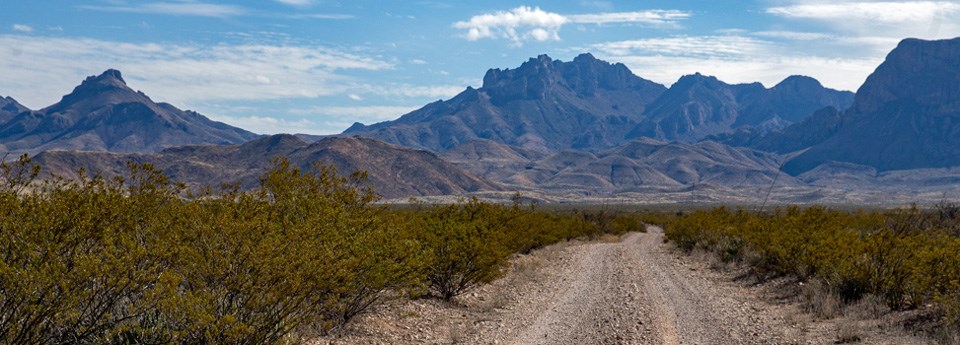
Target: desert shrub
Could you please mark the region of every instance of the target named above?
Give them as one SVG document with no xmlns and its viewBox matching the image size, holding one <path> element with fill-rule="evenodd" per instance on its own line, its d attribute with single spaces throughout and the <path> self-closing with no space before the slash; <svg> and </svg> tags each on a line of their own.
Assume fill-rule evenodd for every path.
<svg viewBox="0 0 960 345">
<path fill-rule="evenodd" d="M 162 239 L 157 233 L 172 223 L 167 211 L 180 203 L 174 188 L 150 189 L 151 185 L 166 182 L 146 169 L 134 171 L 134 180 L 143 183 L 125 187 L 122 181 L 107 181 L 98 177 L 69 182 L 56 179 L 37 185 L 25 185 L 29 180 L 10 174 L 17 171 L 39 171 L 33 168 L 25 169 L 31 163 L 24 156 L 13 169 L 5 162 L 3 172 L 7 187 L 0 191 L 3 212 L 0 216 L 0 341 L 8 343 L 107 343 L 111 334 L 118 334 L 129 328 L 128 320 L 149 315 L 153 302 L 150 297 L 166 287 L 162 278 L 169 265 L 163 253 L 154 250 Z"/>
<path fill-rule="evenodd" d="M 281 159 L 263 179 L 262 188 L 251 193 L 228 189 L 218 195 L 203 194 L 187 200 L 179 187 L 149 165 L 130 165 L 130 179 L 82 178 L 74 182 L 56 179 L 28 186 L 32 170 L 28 160 L 4 165 L 3 186 L 0 195 L 0 343 L 98 344 L 103 343 L 199 343 L 268 344 L 286 342 L 296 328 L 311 325 L 323 331 L 336 327 L 382 299 L 423 285 L 422 251 L 415 236 L 383 216 L 384 208 L 372 205 L 377 196 L 362 186 L 363 174 L 341 177 L 333 169 L 320 166 L 310 172 L 303 172 Z"/>
<path fill-rule="evenodd" d="M 527 253 L 535 249 L 564 240 L 582 237 L 595 237 L 601 234 L 598 225 L 581 214 L 571 213 L 552 213 L 538 210 L 535 204 L 522 205 L 516 197 L 512 205 L 502 205 L 483 202 L 473 198 L 449 205 L 434 205 L 407 216 L 414 219 L 409 225 L 419 236 L 429 261 L 426 267 L 427 284 L 432 292 L 440 298 L 448 299 L 500 277 L 508 265 L 510 255 L 517 253 Z"/>
<path fill-rule="evenodd" d="M 942 207 L 930 212 L 913 208 L 879 212 L 844 212 L 818 207 L 776 209 L 768 215 L 758 215 L 741 210 L 732 211 L 722 208 L 685 214 L 669 222 L 665 230 L 666 237 L 687 252 L 699 248 L 716 253 L 724 261 L 745 259 L 759 275 L 792 275 L 807 281 L 816 281 L 821 290 L 837 294 L 844 303 L 854 303 L 864 296 L 876 296 L 892 309 L 910 308 L 933 303 L 946 312 L 947 321 L 955 323 L 960 319 L 960 241 L 952 227 L 941 219 L 955 217 L 950 208 Z"/>
<path fill-rule="evenodd" d="M 108 344 L 112 343 L 269 344 L 298 342 L 301 334 L 332 331 L 384 299 L 421 294 L 428 289 L 446 299 L 502 276 L 510 256 L 564 240 L 625 231 L 637 224 L 608 217 L 593 218 L 574 213 L 545 212 L 516 200 L 511 206 L 486 203 L 473 199 L 457 204 L 425 207 L 413 212 L 397 212 L 376 204 L 378 196 L 364 185 L 364 173 L 341 176 L 334 168 L 318 165 L 305 172 L 281 158 L 262 176 L 260 189 L 242 192 L 236 184 L 191 193 L 148 164 L 130 164 L 127 177 L 107 179 L 80 171 L 76 180 L 58 178 L 36 181 L 41 169 L 24 156 L 19 161 L 0 164 L 0 344 Z"/>
<path fill-rule="evenodd" d="M 621 235 L 630 232 L 646 232 L 646 228 L 644 222 L 641 220 L 639 215 L 633 214 L 617 214 L 611 222 L 610 227 L 610 232 L 616 235 Z"/>
<path fill-rule="evenodd" d="M 176 272 L 182 277 L 181 287 L 186 293 L 177 295 L 170 311 L 162 310 L 184 331 L 180 339 L 191 342 L 195 339 L 218 343 L 276 343 L 297 327 L 308 324 L 325 331 L 337 327 L 384 297 L 384 291 L 416 288 L 422 282 L 419 244 L 399 227 L 384 220 L 382 207 L 372 206 L 377 196 L 362 187 L 363 176 L 340 177 L 331 167 L 317 166 L 312 172 L 302 172 L 281 158 L 262 180 L 262 188 L 254 193 L 227 193 L 221 197 L 191 203 L 193 210 L 185 213 L 200 217 L 187 228 L 180 242 L 188 244 L 177 257 L 187 258 Z"/>
<path fill-rule="evenodd" d="M 443 299 L 449 299 L 481 284 L 487 283 L 501 276 L 511 250 L 506 243 L 508 216 L 503 208 L 473 199 L 465 203 L 442 206 L 436 206 L 421 218 L 421 239 L 428 250 L 430 261 L 427 267 L 427 281 L 431 290 Z"/>
</svg>

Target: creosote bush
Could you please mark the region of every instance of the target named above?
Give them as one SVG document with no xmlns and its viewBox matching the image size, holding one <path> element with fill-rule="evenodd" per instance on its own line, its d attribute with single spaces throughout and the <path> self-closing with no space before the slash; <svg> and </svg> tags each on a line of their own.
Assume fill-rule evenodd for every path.
<svg viewBox="0 0 960 345">
<path fill-rule="evenodd" d="M 423 295 L 427 291 L 446 299 L 502 276 L 510 256 L 570 238 L 600 236 L 602 221 L 589 214 L 562 214 L 539 211 L 534 205 L 497 205 L 472 199 L 458 204 L 427 206 L 416 212 L 393 211 L 377 204 L 378 196 L 364 184 L 363 172 L 341 177 L 334 168 L 318 165 L 304 172 L 281 157 L 261 179 L 260 189 L 242 192 L 236 184 L 190 193 L 148 164 L 129 164 L 129 177 L 108 179 L 80 171 L 77 181 L 55 177 L 37 182 L 41 169 L 24 156 L 18 161 L 0 164 L 0 344 L 268 344 L 299 343 L 303 336 L 332 331 L 384 299 Z M 637 225 L 631 220 L 614 222 L 613 231 L 627 231 Z"/>
<path fill-rule="evenodd" d="M 517 197 L 511 206 L 485 203 L 474 198 L 455 204 L 434 206 L 426 211 L 417 213 L 412 228 L 419 229 L 420 238 L 427 252 L 428 262 L 426 273 L 430 291 L 439 297 L 448 300 L 475 287 L 489 282 L 501 276 L 506 268 L 511 253 L 527 253 L 542 246 L 573 238 L 600 235 L 599 226 L 578 215 L 558 215 L 537 210 L 536 205 L 523 206 Z"/>
<path fill-rule="evenodd" d="M 792 275 L 823 285 L 824 290 L 838 294 L 844 303 L 853 303 L 866 296 L 876 296 L 892 309 L 914 308 L 933 304 L 945 312 L 946 322 L 956 324 L 960 319 L 960 240 L 955 231 L 956 219 L 944 218 L 957 216 L 944 206 L 933 212 L 926 212 L 915 208 L 878 212 L 843 212 L 819 207 L 779 209 L 769 215 L 759 215 L 740 210 L 734 212 L 721 207 L 707 211 L 698 211 L 666 221 L 665 236 L 686 252 L 698 248 L 714 252 L 727 261 L 747 261 L 760 276 Z"/>
<path fill-rule="evenodd" d="M 420 244 L 407 230 L 386 220 L 384 208 L 372 204 L 377 196 L 362 187 L 363 174 L 340 178 L 332 168 L 319 166 L 312 172 L 302 172 L 282 159 L 263 177 L 261 189 L 247 193 L 228 188 L 221 193 L 185 196 L 182 190 L 149 165 L 131 165 L 131 179 L 106 180 L 97 176 L 76 181 L 55 179 L 25 188 L 35 170 L 25 156 L 19 163 L 3 165 L 5 187 L 0 193 L 0 341 L 13 344 L 36 343 L 177 343 L 270 344 L 291 341 L 290 333 L 309 324 L 321 330 L 333 329 L 385 297 L 423 286 L 423 259 Z"/>
</svg>

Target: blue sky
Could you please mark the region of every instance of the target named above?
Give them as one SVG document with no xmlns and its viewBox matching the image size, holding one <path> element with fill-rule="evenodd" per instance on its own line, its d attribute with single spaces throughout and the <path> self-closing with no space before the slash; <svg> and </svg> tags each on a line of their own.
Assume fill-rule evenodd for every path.
<svg viewBox="0 0 960 345">
<path fill-rule="evenodd" d="M 725 1 L 374 1 L 280 0 L 240 1 L 194 0 L 138 1 L 108 0 L 7 1 L 0 12 L 0 96 L 12 96 L 34 110 L 56 102 L 84 78 L 113 67 L 122 71 L 128 84 L 152 97 L 258 133 L 338 133 L 356 121 L 368 124 L 395 118 L 428 102 L 449 98 L 468 86 L 478 87 L 487 68 L 512 68 L 541 53 L 566 61 L 585 51 L 608 61 L 625 63 L 635 74 L 669 86 L 682 75 L 700 72 L 731 83 L 759 81 L 769 87 L 793 73 L 813 76 L 829 87 L 854 91 L 902 37 L 935 38 L 960 37 L 960 1 L 843 1 L 783 0 Z"/>
</svg>

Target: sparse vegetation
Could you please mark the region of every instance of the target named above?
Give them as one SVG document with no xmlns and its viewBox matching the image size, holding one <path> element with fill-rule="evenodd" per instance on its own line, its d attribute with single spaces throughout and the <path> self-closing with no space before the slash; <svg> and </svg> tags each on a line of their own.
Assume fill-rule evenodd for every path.
<svg viewBox="0 0 960 345">
<path fill-rule="evenodd" d="M 423 206 L 419 212 L 395 211 L 376 204 L 377 194 L 365 187 L 362 172 L 343 177 L 332 168 L 320 165 L 304 172 L 280 158 L 262 178 L 259 190 L 241 192 L 236 185 L 190 193 L 149 165 L 130 164 L 130 178 L 105 179 L 96 175 L 73 180 L 58 178 L 37 182 L 39 169 L 24 155 L 18 162 L 2 163 L 0 193 L 0 343 L 90 344 L 119 343 L 271 344 L 297 342 L 299 335 L 334 330 L 381 300 L 409 295 L 418 296 L 428 291 L 447 299 L 500 276 L 510 255 L 564 240 L 603 234 L 593 215 L 585 213 L 547 213 L 530 204 L 499 205 L 470 200 L 454 205 Z"/>
<path fill-rule="evenodd" d="M 845 212 L 818 207 L 778 209 L 767 216 L 741 210 L 731 211 L 723 207 L 664 219 L 666 237 L 683 250 L 703 249 L 715 253 L 724 260 L 747 262 L 760 277 L 794 275 L 809 284 L 803 293 L 813 313 L 828 318 L 839 313 L 837 303 L 851 304 L 866 298 L 881 300 L 889 308 L 895 310 L 933 306 L 944 314 L 944 323 L 956 325 L 960 318 L 960 241 L 957 235 L 957 218 L 950 205 L 942 205 L 931 211 L 924 211 L 917 208 L 870 212 Z"/>
</svg>

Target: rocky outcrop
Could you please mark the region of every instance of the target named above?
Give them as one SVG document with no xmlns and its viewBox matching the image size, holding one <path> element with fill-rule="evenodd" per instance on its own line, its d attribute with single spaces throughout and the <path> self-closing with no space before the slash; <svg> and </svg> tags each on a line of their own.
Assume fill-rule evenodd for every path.
<svg viewBox="0 0 960 345">
<path fill-rule="evenodd" d="M 13 98 L 8 96 L 6 97 L 0 96 L 0 125 L 8 121 L 18 114 L 22 112 L 29 111 L 29 109 L 19 103 Z"/>
<path fill-rule="evenodd" d="M 852 163 L 872 167 L 880 171 L 926 168 L 952 167 L 960 165 L 960 38 L 946 40 L 929 41 L 914 39 L 903 40 L 868 78 L 858 91 L 854 105 L 842 114 L 839 128 L 829 138 L 805 151 L 786 163 L 784 170 L 792 174 L 801 174 L 829 161 Z"/>
<path fill-rule="evenodd" d="M 843 109 L 852 103 L 853 93 L 824 88 L 816 79 L 802 76 L 790 76 L 769 90 L 758 83 L 729 85 L 711 76 L 706 76 L 696 73 L 681 78 L 648 107 L 644 115 L 644 120 L 628 134 L 629 138 L 646 137 L 670 141 L 695 142 L 709 137 L 741 131 L 753 135 L 761 135 L 769 131 L 778 130 L 804 119 L 818 109 L 828 106 Z"/>
<path fill-rule="evenodd" d="M 531 59 L 515 69 L 491 69 L 486 73 L 482 87 L 478 89 L 469 88 L 450 100 L 431 103 L 396 120 L 365 126 L 356 123 L 343 134 L 354 134 L 382 139 L 394 143 L 438 151 L 443 151 L 476 139 L 486 139 L 528 150 L 551 152 L 564 149 L 600 150 L 611 148 L 623 142 L 626 132 L 641 120 L 645 107 L 665 90 L 663 86 L 636 76 L 623 64 L 612 64 L 599 60 L 588 54 L 582 54 L 570 62 L 554 60 L 545 55 Z"/>
</svg>

